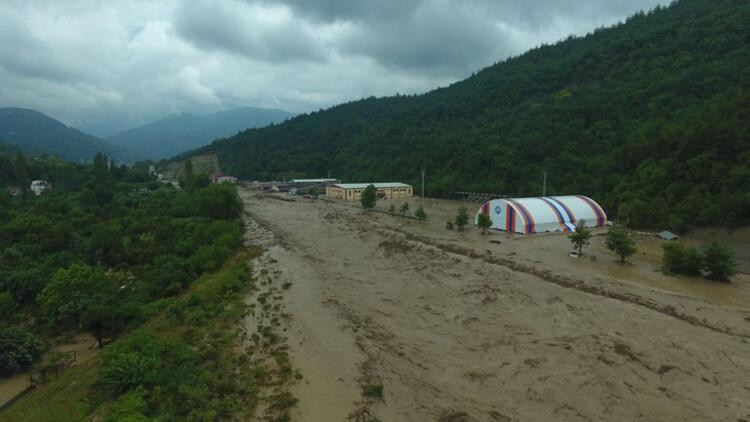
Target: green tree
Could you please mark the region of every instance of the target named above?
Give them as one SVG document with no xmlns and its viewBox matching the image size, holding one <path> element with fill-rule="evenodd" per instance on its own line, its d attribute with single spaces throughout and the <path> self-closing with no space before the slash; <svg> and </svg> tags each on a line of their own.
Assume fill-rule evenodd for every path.
<svg viewBox="0 0 750 422">
<path fill-rule="evenodd" d="M 480 213 L 479 214 L 477 218 L 477 224 L 478 226 L 481 230 L 482 235 L 485 235 L 488 229 L 492 226 L 493 222 L 488 214 Z"/>
<path fill-rule="evenodd" d="M 111 173 L 109 170 L 109 163 L 105 154 L 97 153 L 94 160 L 93 168 L 94 174 L 93 193 L 93 197 L 95 204 L 101 207 L 107 205 L 112 201 L 115 192 L 114 183 Z"/>
<path fill-rule="evenodd" d="M 579 255 L 582 255 L 582 248 L 589 244 L 592 235 L 585 225 L 585 220 L 579 220 L 573 233 L 568 236 L 570 240 L 573 245 L 578 251 Z"/>
<path fill-rule="evenodd" d="M 419 206 L 415 212 L 415 216 L 418 220 L 423 221 L 427 219 L 427 215 L 422 205 L 419 205 Z"/>
<path fill-rule="evenodd" d="M 388 209 L 388 211 L 390 214 L 394 214 L 396 213 L 396 209 L 394 204 L 391 204 Z"/>
<path fill-rule="evenodd" d="M 697 276 L 701 275 L 703 264 L 703 258 L 697 249 L 692 247 L 687 247 L 677 242 L 668 242 L 663 245 L 662 267 L 664 272 L 668 274 L 682 274 L 692 276 Z"/>
<path fill-rule="evenodd" d="M 704 268 L 707 272 L 707 278 L 712 280 L 723 281 L 729 281 L 729 278 L 736 273 L 736 263 L 733 250 L 727 243 L 714 239 L 703 245 L 703 264 Z"/>
<path fill-rule="evenodd" d="M 635 241 L 631 232 L 623 226 L 616 224 L 608 231 L 605 244 L 608 249 L 616 253 L 620 258 L 621 263 L 625 263 L 627 258 L 633 255 L 637 250 Z"/>
<path fill-rule="evenodd" d="M 30 333 L 15 327 L 0 327 L 0 376 L 8 376 L 23 371 L 40 360 L 44 351 L 44 344 L 37 337 Z"/>
<path fill-rule="evenodd" d="M 405 217 L 406 212 L 409 210 L 409 204 L 406 202 L 404 202 L 399 208 L 400 213 L 401 217 Z"/>
<path fill-rule="evenodd" d="M 114 267 L 122 263 L 124 251 L 122 240 L 122 230 L 120 226 L 112 223 L 104 223 L 95 228 L 88 242 L 86 250 L 90 262 L 99 265 L 104 265 L 110 267 Z"/>
<path fill-rule="evenodd" d="M 456 215 L 454 219 L 454 223 L 458 230 L 462 231 L 469 222 L 469 218 L 468 211 L 466 207 L 460 207 L 458 210 Z"/>
<path fill-rule="evenodd" d="M 377 198 L 377 190 L 373 184 L 369 184 L 363 191 L 360 198 L 361 206 L 365 209 L 369 209 L 373 208 L 376 204 Z"/>
<path fill-rule="evenodd" d="M 51 281 L 43 290 L 38 300 L 42 310 L 42 314 L 49 325 L 59 329 L 73 329 L 81 327 L 92 333 L 97 339 L 99 346 L 103 345 L 104 336 L 114 336 L 125 324 L 125 312 L 121 310 L 120 291 L 116 283 L 99 268 L 79 264 L 75 264 L 66 269 L 61 269 L 56 272 Z"/>
<path fill-rule="evenodd" d="M 16 182 L 20 188 L 23 198 L 27 198 L 29 194 L 30 190 L 30 186 L 31 182 L 29 174 L 29 167 L 28 162 L 24 154 L 20 150 L 16 154 L 15 159 L 13 163 L 13 170 Z"/>
<path fill-rule="evenodd" d="M 218 219 L 231 219 L 238 218 L 242 210 L 242 204 L 237 194 L 236 188 L 232 184 L 223 183 L 219 184 L 213 184 L 203 189 L 198 192 L 197 201 L 198 207 L 202 215 L 209 218 Z"/>
<path fill-rule="evenodd" d="M 192 190 L 198 190 L 204 188 L 210 185 L 211 181 L 208 175 L 203 173 L 198 173 L 193 175 L 192 182 Z"/>
<path fill-rule="evenodd" d="M 194 172 L 192 162 L 189 158 L 184 161 L 183 173 L 182 177 L 179 179 L 179 183 L 182 188 L 189 192 L 193 191 L 195 186 L 194 183 Z"/>
</svg>

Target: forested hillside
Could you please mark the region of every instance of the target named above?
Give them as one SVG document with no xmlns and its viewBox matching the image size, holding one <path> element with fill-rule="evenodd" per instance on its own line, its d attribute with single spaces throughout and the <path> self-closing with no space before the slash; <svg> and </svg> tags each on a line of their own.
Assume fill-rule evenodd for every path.
<svg viewBox="0 0 750 422">
<path fill-rule="evenodd" d="M 513 195 L 540 195 L 543 170 L 548 173 L 548 194 L 587 194 L 604 204 L 608 214 L 642 227 L 669 227 L 678 230 L 692 226 L 716 224 L 736 225 L 750 223 L 750 30 L 750 2 L 742 0 L 681 0 L 668 7 L 634 15 L 622 24 L 538 48 L 485 69 L 463 81 L 422 95 L 364 99 L 295 118 L 281 125 L 244 132 L 191 153 L 217 152 L 224 172 L 248 179 L 271 179 L 290 175 L 319 176 L 328 174 L 347 181 L 400 181 L 418 183 L 421 168 L 427 169 L 427 194 L 448 197 L 455 191 L 478 191 Z"/>
<path fill-rule="evenodd" d="M 140 157 L 136 154 L 123 148 L 113 145 L 93 136 L 67 126 L 61 122 L 35 110 L 16 108 L 0 108 L 0 141 L 36 155 L 46 154 L 55 155 L 67 160 L 80 162 L 89 161 L 98 153 L 104 153 L 120 162 L 133 162 Z"/>
<path fill-rule="evenodd" d="M 122 132 L 107 139 L 111 143 L 137 152 L 142 156 L 156 160 L 170 157 L 185 151 L 207 145 L 213 140 L 233 135 L 245 129 L 265 126 L 274 123 L 278 123 L 293 116 L 291 113 L 282 110 L 247 107 L 239 109 L 229 110 L 203 116 L 186 113 L 176 114 L 157 121 Z"/>
</svg>

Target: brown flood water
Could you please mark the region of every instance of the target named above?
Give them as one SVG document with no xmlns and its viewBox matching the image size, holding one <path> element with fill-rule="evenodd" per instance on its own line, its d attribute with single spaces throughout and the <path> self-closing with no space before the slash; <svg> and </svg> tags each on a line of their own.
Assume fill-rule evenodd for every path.
<svg viewBox="0 0 750 422">
<path fill-rule="evenodd" d="M 275 264 L 294 285 L 287 293 L 292 361 L 305 378 L 292 390 L 300 400 L 293 416 L 305 421 L 331 421 L 354 413 L 361 421 L 373 416 L 385 421 L 443 420 L 448 421 L 519 420 L 637 420 L 648 414 L 652 420 L 735 420 L 750 417 L 750 402 L 746 400 L 750 377 L 750 299 L 747 276 L 738 276 L 729 284 L 665 276 L 659 272 L 660 241 L 649 238 L 639 239 L 640 253 L 623 266 L 603 245 L 603 232 L 599 230 L 582 258 L 569 258 L 570 243 L 565 235 L 521 236 L 481 235 L 472 227 L 463 232 L 446 231 L 445 224 L 463 204 L 451 201 L 424 202 L 431 220 L 423 223 L 359 209 L 356 204 L 328 203 L 297 198 L 291 202 L 269 199 L 243 189 L 246 208 L 264 226 L 272 229 L 290 248 L 271 252 Z M 362 396 L 361 388 L 382 385 L 383 399 Z M 385 209 L 404 201 L 379 201 L 378 208 Z M 409 199 L 411 211 L 417 208 L 418 199 Z"/>
</svg>

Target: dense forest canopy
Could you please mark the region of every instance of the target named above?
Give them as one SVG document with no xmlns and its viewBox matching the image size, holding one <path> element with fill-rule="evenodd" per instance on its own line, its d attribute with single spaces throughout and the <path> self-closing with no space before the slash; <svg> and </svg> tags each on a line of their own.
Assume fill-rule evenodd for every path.
<svg viewBox="0 0 750 422">
<path fill-rule="evenodd" d="M 750 78 L 750 3 L 743 0 L 681 0 L 667 7 L 632 16 L 625 23 L 538 48 L 485 69 L 467 79 L 423 95 L 365 99 L 302 116 L 268 128 L 249 130 L 186 155 L 217 152 L 224 172 L 248 179 L 268 179 L 295 176 L 317 177 L 328 174 L 346 181 L 402 181 L 417 184 L 422 167 L 427 171 L 426 193 L 449 198 L 455 191 L 478 191 L 517 196 L 541 194 L 542 172 L 547 171 L 547 194 L 584 194 L 597 199 L 611 215 L 640 227 L 669 227 L 678 231 L 696 225 L 741 225 L 750 222 Z"/>
<path fill-rule="evenodd" d="M 4 187 L 0 191 L 0 376 L 7 376 L 38 364 L 45 350 L 52 348 L 66 334 L 89 333 L 100 346 L 140 326 L 172 302 L 167 301 L 183 292 L 202 275 L 219 269 L 240 245 L 242 225 L 238 218 L 242 207 L 233 185 L 209 185 L 205 174 L 185 181 L 185 189 L 178 190 L 169 185 L 157 183 L 144 166 L 117 166 L 100 153 L 96 155 L 92 165 L 73 164 L 54 158 L 29 159 L 21 152 L 0 146 L 0 184 L 25 188 L 18 196 L 11 196 Z M 176 415 L 195 410 L 197 406 L 187 406 L 175 397 L 174 408 L 165 405 L 173 399 L 161 396 L 160 406 L 151 416 Z M 37 196 L 28 189 L 32 177 L 50 181 L 53 187 Z M 97 397 L 88 411 L 130 389 L 123 387 L 108 395 Z M 215 401 L 213 396 L 206 395 L 198 410 L 202 411 Z M 115 350 L 106 356 L 116 361 L 122 356 Z M 216 380 L 205 378 L 202 382 L 221 382 L 217 373 Z M 186 382 L 172 377 L 170 383 Z M 167 392 L 170 398 L 178 392 Z"/>
</svg>

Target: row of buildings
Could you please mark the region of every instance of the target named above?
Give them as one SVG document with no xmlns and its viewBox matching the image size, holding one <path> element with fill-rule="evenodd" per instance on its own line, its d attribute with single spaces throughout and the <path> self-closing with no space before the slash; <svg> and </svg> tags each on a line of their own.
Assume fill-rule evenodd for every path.
<svg viewBox="0 0 750 422">
<path fill-rule="evenodd" d="M 376 188 L 378 197 L 387 199 L 394 198 L 403 198 L 413 196 L 413 186 L 398 182 L 390 182 L 388 183 L 350 183 L 344 184 L 340 183 L 330 185 L 326 187 L 326 196 L 331 199 L 348 200 L 359 200 L 364 190 L 371 184 Z"/>
<path fill-rule="evenodd" d="M 342 200 L 349 200 L 356 201 L 360 200 L 362 192 L 371 184 L 375 186 L 378 198 L 403 198 L 413 196 L 413 186 L 399 182 L 377 183 L 342 183 L 339 179 L 325 178 L 318 179 L 293 179 L 286 182 L 253 182 L 253 186 L 265 191 L 274 192 L 287 192 L 291 194 L 308 194 L 313 188 L 319 193 L 324 193 L 328 198 Z"/>
<path fill-rule="evenodd" d="M 475 224 L 482 213 L 492 220 L 491 229 L 526 234 L 546 232 L 572 232 L 581 221 L 586 227 L 600 227 L 607 224 L 607 216 L 602 206 L 590 198 L 582 195 L 571 195 L 567 196 L 532 197 L 522 198 L 490 198 L 481 205 L 475 217 Z M 386 199 L 395 198 L 405 198 L 413 196 L 413 186 L 399 182 L 377 183 L 342 183 L 337 179 L 294 179 L 287 182 L 255 182 L 259 188 L 272 191 L 284 191 L 292 193 L 307 193 L 312 188 L 316 188 L 320 194 L 325 191 L 327 198 L 348 201 L 358 201 L 366 188 L 372 184 L 376 188 L 378 198 Z"/>
</svg>

